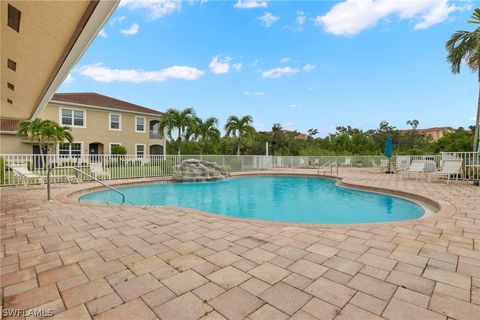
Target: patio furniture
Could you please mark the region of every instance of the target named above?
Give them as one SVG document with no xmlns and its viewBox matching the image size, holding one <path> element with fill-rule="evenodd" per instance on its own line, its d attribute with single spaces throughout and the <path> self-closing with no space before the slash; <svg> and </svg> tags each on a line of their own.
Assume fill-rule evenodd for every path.
<svg viewBox="0 0 480 320">
<path fill-rule="evenodd" d="M 396 159 L 396 171 L 399 172 L 403 171 L 408 169 L 410 165 L 410 156 L 397 156 Z"/>
<path fill-rule="evenodd" d="M 427 160 L 429 159 L 425 160 L 425 166 L 424 171 L 428 173 L 435 172 L 437 169 L 436 162 L 433 160 Z"/>
<path fill-rule="evenodd" d="M 106 178 L 109 180 L 111 179 L 110 171 L 106 168 L 104 168 L 102 163 L 100 162 L 91 162 L 90 165 L 90 171 L 93 176 L 98 179 L 103 178 L 101 177 Z"/>
<path fill-rule="evenodd" d="M 388 159 L 382 159 L 380 160 L 380 164 L 379 168 L 380 172 L 386 170 L 388 170 L 389 166 L 389 162 Z"/>
<path fill-rule="evenodd" d="M 44 185 L 44 180 L 45 182 L 46 177 L 34 173 L 27 168 L 27 164 L 8 164 L 7 166 L 12 170 L 13 174 L 13 175 L 16 179 L 20 179 L 25 187 L 32 181 L 39 181 L 42 186 Z"/>
<path fill-rule="evenodd" d="M 345 160 L 343 164 L 340 164 L 341 167 L 352 167 L 352 162 L 351 164 L 352 159 L 350 158 L 345 158 Z"/>
<path fill-rule="evenodd" d="M 449 183 L 450 179 L 450 177 L 454 175 L 456 180 L 458 180 L 458 177 L 463 175 L 462 165 L 463 161 L 461 160 L 444 160 L 441 167 L 439 171 L 437 171 L 430 173 L 431 176 L 444 177 L 448 178 L 447 179 L 447 184 Z M 429 179 L 430 181 L 430 175 L 429 177 L 428 181 Z"/>
<path fill-rule="evenodd" d="M 421 172 L 422 173 L 425 175 L 425 171 L 426 161 L 424 160 L 413 160 L 409 168 L 403 171 L 401 171 L 402 176 L 402 178 L 404 174 L 407 174 L 410 178 L 410 174 L 415 174 L 415 178 L 416 182 L 418 180 L 418 176 Z"/>
</svg>

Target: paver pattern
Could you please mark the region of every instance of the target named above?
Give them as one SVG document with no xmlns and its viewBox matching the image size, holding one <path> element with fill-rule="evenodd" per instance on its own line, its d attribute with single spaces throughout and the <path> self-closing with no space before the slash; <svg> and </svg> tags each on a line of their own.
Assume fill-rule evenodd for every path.
<svg viewBox="0 0 480 320">
<path fill-rule="evenodd" d="M 56 200 L 47 202 L 44 188 L 1 188 L 1 297 L 4 319 L 37 319 L 42 317 L 9 314 L 13 309 L 32 310 L 52 310 L 55 319 L 305 319 L 480 319 L 480 188 L 462 182 L 452 183 L 417 181 L 360 169 L 342 169 L 340 175 L 349 183 L 372 187 L 401 190 L 433 199 L 441 204 L 455 206 L 452 214 L 436 219 L 421 219 L 409 222 L 356 225 L 327 225 L 303 226 L 296 224 L 269 223 L 232 219 L 181 208 L 83 205 L 72 202 Z M 79 186 L 55 186 L 55 195 L 79 188 Z M 314 170 L 276 170 L 282 172 L 314 174 Z M 86 182 L 80 188 L 94 186 Z"/>
</svg>

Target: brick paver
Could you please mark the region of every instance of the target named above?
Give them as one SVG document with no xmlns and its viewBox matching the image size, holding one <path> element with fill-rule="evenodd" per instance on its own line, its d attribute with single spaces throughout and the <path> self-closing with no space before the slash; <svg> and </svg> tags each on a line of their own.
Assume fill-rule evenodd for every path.
<svg viewBox="0 0 480 320">
<path fill-rule="evenodd" d="M 1 222 L 0 278 L 2 306 L 6 309 L 51 309 L 58 319 L 288 319 L 448 319 L 478 319 L 480 308 L 480 189 L 464 182 L 452 183 L 417 181 L 360 169 L 342 169 L 340 175 L 346 184 L 404 192 L 431 199 L 442 205 L 442 210 L 433 216 L 405 222 L 355 225 L 305 225 L 282 223 L 267 223 L 229 218 L 171 207 L 150 207 L 81 205 L 65 198 L 65 194 L 95 185 L 88 183 L 82 185 L 54 186 L 53 191 L 58 200 L 47 202 L 44 188 L 1 188 Z M 314 170 L 279 169 L 271 172 L 315 174 Z"/>
</svg>

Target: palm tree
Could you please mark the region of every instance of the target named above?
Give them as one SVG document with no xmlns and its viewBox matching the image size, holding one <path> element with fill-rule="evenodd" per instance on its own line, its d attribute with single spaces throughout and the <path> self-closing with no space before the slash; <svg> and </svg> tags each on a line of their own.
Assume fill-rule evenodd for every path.
<svg viewBox="0 0 480 320">
<path fill-rule="evenodd" d="M 229 117 L 225 126 L 226 136 L 231 136 L 236 139 L 237 151 L 237 155 L 240 155 L 240 146 L 242 142 L 244 137 L 251 135 L 256 131 L 252 126 L 253 119 L 251 115 L 247 115 L 240 118 L 233 116 Z"/>
<path fill-rule="evenodd" d="M 47 154 L 48 152 L 48 145 L 52 143 L 55 145 L 60 142 L 68 141 L 69 143 L 73 143 L 73 137 L 70 131 L 71 129 L 67 127 L 60 126 L 57 122 L 49 120 L 43 120 L 39 118 L 32 120 L 24 120 L 20 122 L 17 132 L 17 135 L 23 137 L 27 137 L 33 145 L 36 141 L 39 146 L 42 164 L 45 168 L 45 159 L 43 153 L 44 147 L 47 147 Z"/>
<path fill-rule="evenodd" d="M 17 136 L 22 137 L 26 137 L 33 145 L 35 141 L 36 142 L 40 145 L 40 152 L 42 149 L 41 141 L 40 137 L 42 128 L 43 121 L 39 118 L 37 118 L 33 120 L 24 120 L 20 122 L 18 128 L 17 132 Z"/>
<path fill-rule="evenodd" d="M 446 47 L 448 54 L 447 59 L 451 66 L 451 70 L 454 75 L 460 73 L 460 68 L 463 61 L 469 67 L 472 72 L 476 72 L 478 76 L 477 80 L 480 84 L 480 27 L 478 27 L 472 31 L 463 31 L 465 30 L 456 31 L 446 43 Z M 477 105 L 477 112 L 474 137 L 473 149 L 475 152 L 478 146 L 480 124 L 480 92 L 479 95 Z M 467 22 L 476 25 L 480 24 L 480 8 L 476 8 L 471 17 L 472 20 Z"/>
<path fill-rule="evenodd" d="M 69 143 L 73 143 L 73 137 L 71 133 L 71 128 L 64 126 L 60 126 L 57 122 L 49 120 L 45 120 L 42 125 L 41 136 L 45 143 L 48 149 L 49 144 L 57 145 L 57 143 L 61 143 L 65 141 Z"/>
<path fill-rule="evenodd" d="M 178 155 L 180 155 L 181 144 L 182 140 L 185 136 L 188 131 L 188 129 L 192 124 L 193 119 L 195 116 L 195 111 L 191 108 L 187 108 L 181 111 L 173 108 L 169 108 L 160 120 L 159 129 L 161 135 L 166 131 L 169 137 L 172 142 L 174 140 L 172 134 L 175 129 L 177 132 L 177 147 Z"/>
<path fill-rule="evenodd" d="M 203 154 L 204 149 L 205 145 L 209 142 L 214 142 L 219 140 L 220 136 L 220 131 L 217 129 L 218 121 L 215 117 L 211 117 L 203 121 L 201 118 L 195 117 L 194 125 L 192 126 L 193 130 L 192 129 L 194 137 L 199 140 L 200 148 L 200 154 Z"/>
</svg>

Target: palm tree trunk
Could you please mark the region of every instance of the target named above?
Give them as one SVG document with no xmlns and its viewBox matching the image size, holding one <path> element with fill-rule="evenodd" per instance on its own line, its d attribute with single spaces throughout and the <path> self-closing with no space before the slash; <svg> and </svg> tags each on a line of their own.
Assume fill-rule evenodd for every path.
<svg viewBox="0 0 480 320">
<path fill-rule="evenodd" d="M 240 156 L 240 140 L 241 139 L 237 138 L 237 155 Z"/>
<path fill-rule="evenodd" d="M 476 151 L 480 151 L 480 150 L 477 150 L 478 146 L 478 142 L 480 131 L 479 133 L 480 127 L 480 70 L 478 74 L 479 80 L 479 94 L 477 104 L 477 112 L 476 119 L 474 136 L 473 149 L 474 153 Z"/>
<path fill-rule="evenodd" d="M 177 142 L 178 143 L 177 148 L 178 156 L 182 155 L 181 154 L 181 139 L 182 131 L 180 127 L 179 127 L 178 131 L 178 135 Z"/>
<path fill-rule="evenodd" d="M 43 149 L 43 140 L 41 139 L 39 139 L 39 148 L 41 160 L 42 169 L 46 169 L 45 156 L 44 158 Z M 48 148 L 47 150 L 47 155 L 48 153 Z"/>
</svg>

